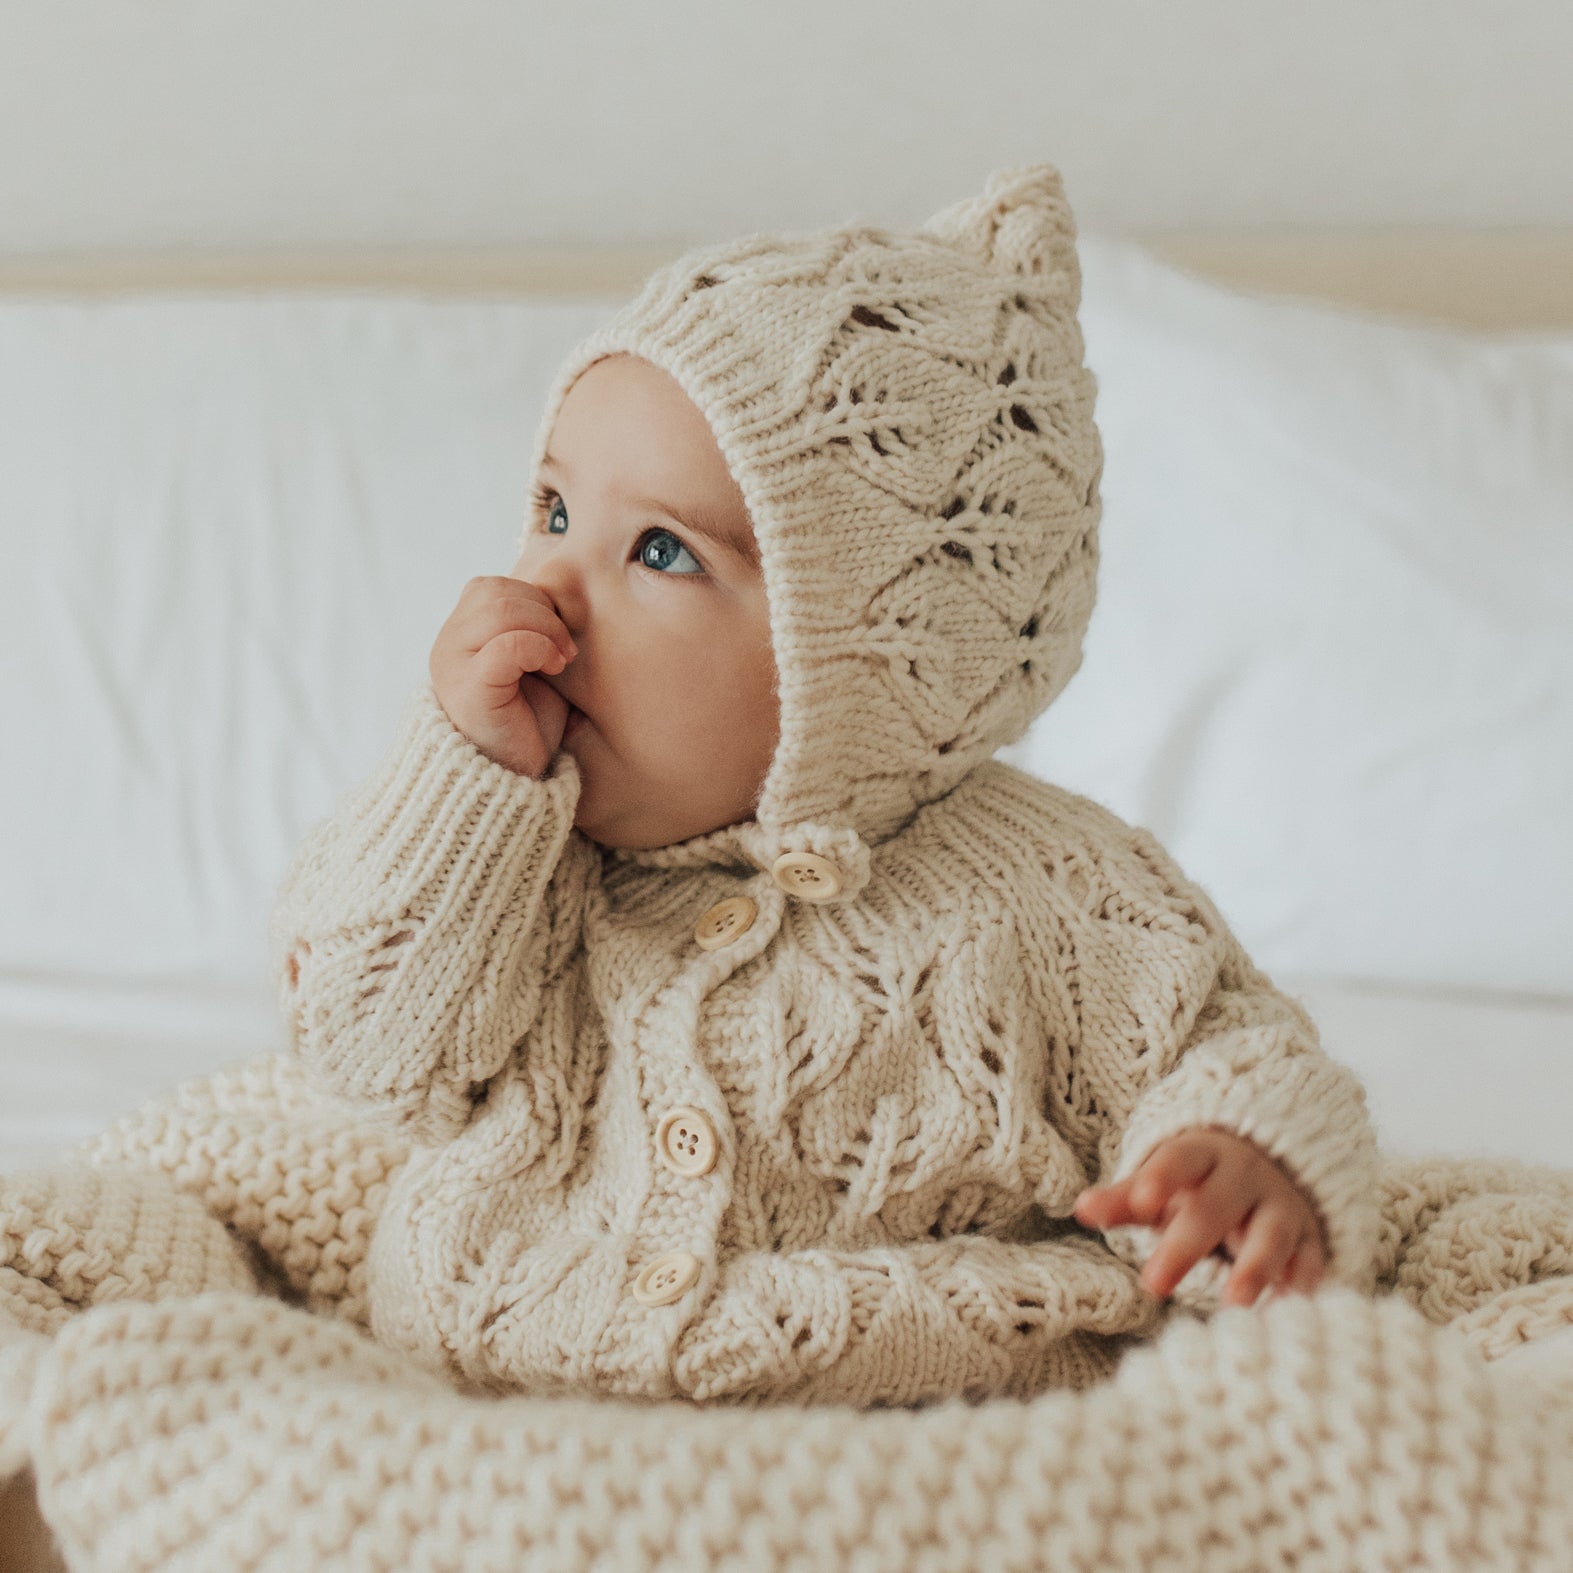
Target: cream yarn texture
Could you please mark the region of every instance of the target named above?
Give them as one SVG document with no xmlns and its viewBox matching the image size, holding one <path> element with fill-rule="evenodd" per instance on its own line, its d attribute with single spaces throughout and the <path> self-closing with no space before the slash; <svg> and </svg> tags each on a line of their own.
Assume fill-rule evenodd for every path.
<svg viewBox="0 0 1573 1573">
<path fill-rule="evenodd" d="M 1514 1381 L 1494 1357 L 1573 1321 L 1573 1173 L 1484 1160 L 1409 1159 L 1383 1164 L 1376 1294 L 1344 1288 L 1172 1323 L 1091 1390 L 891 1411 L 787 1405 L 766 1410 L 607 1398 L 465 1396 L 338 1320 L 232 1284 L 223 1225 L 152 1168 L 133 1184 L 138 1219 L 96 1226 L 73 1207 L 81 1169 L 0 1180 L 0 1260 L 14 1268 L 25 1238 L 13 1220 L 58 1216 L 51 1255 L 86 1308 L 49 1337 L 17 1327 L 32 1301 L 25 1272 L 0 1277 L 0 1472 L 31 1465 L 41 1508 L 72 1573 L 184 1570 L 668 1569 L 677 1570 L 1097 1570 L 1420 1569 L 1521 1573 L 1568 1568 L 1573 1536 L 1573 1356 L 1554 1380 Z M 291 1073 L 265 1060 L 186 1087 L 103 1142 L 106 1185 L 133 1148 L 154 1164 L 205 1149 L 186 1179 L 242 1213 L 267 1199 L 255 1182 L 243 1197 L 235 1173 L 294 1150 Z M 366 1136 L 366 1191 L 321 1167 L 281 1201 L 272 1254 L 296 1259 L 302 1285 L 322 1258 L 363 1248 L 387 1154 Z M 164 1240 L 172 1257 L 213 1264 L 206 1291 L 155 1301 L 105 1296 L 100 1286 L 132 1282 L 117 1256 L 142 1238 Z M 226 1173 L 225 1152 L 250 1155 Z"/>
</svg>

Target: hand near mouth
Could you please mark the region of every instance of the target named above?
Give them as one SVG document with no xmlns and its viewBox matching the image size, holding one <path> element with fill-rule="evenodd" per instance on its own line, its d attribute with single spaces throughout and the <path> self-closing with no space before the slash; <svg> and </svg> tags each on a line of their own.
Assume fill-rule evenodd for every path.
<svg viewBox="0 0 1573 1573">
<path fill-rule="evenodd" d="M 571 712 L 571 704 L 537 673 L 560 674 L 578 652 L 571 635 L 543 589 L 508 575 L 471 578 L 435 640 L 428 665 L 434 692 L 453 725 L 487 757 L 520 774 L 540 779 L 558 750 Z"/>
</svg>

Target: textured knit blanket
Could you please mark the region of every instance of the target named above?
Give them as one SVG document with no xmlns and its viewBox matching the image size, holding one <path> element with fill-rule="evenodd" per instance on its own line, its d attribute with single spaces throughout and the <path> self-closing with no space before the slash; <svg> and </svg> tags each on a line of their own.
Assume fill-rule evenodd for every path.
<svg viewBox="0 0 1573 1573">
<path fill-rule="evenodd" d="M 859 1569 L 1512 1569 L 1573 1569 L 1573 1172 L 1500 1160 L 1386 1159 L 1376 1294 L 1343 1288 L 1169 1320 L 1151 1340 L 1133 1344 L 1111 1379 L 1087 1390 L 906 1409 L 754 1408 L 461 1392 L 374 1344 L 356 1323 L 357 1251 L 344 1218 L 377 1190 L 377 1159 L 317 1224 L 309 1154 L 249 1190 L 232 1182 L 246 1155 L 213 1152 L 167 1166 L 144 1125 L 140 1155 L 127 1134 L 100 1144 L 93 1160 L 0 1180 L 0 1479 L 30 1467 L 41 1510 L 72 1573 L 134 1573 L 140 1569 Z"/>
</svg>

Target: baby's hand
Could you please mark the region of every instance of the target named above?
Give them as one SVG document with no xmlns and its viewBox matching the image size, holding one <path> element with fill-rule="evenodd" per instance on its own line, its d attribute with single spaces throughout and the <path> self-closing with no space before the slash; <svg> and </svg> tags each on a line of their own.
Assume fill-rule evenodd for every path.
<svg viewBox="0 0 1573 1573">
<path fill-rule="evenodd" d="M 560 673 L 577 653 L 576 645 L 547 593 L 529 582 L 508 576 L 479 576 L 467 582 L 456 607 L 439 632 L 431 652 L 429 669 L 434 692 L 452 723 L 485 755 L 519 774 L 540 778 L 560 744 L 570 708 L 567 701 L 539 677 L 536 672 Z"/>
<path fill-rule="evenodd" d="M 1163 1228 L 1162 1238 L 1143 1269 L 1142 1282 L 1154 1295 L 1167 1296 L 1196 1262 L 1222 1244 L 1236 1263 L 1222 1295 L 1225 1304 L 1252 1306 L 1265 1286 L 1278 1285 L 1270 1299 L 1295 1291 L 1310 1293 L 1319 1282 L 1327 1261 L 1315 1212 L 1300 1189 L 1274 1161 L 1249 1140 L 1211 1127 L 1185 1131 L 1158 1144 L 1134 1173 L 1115 1185 L 1083 1191 L 1074 1208 L 1077 1220 L 1096 1229 L 1131 1223 Z"/>
</svg>

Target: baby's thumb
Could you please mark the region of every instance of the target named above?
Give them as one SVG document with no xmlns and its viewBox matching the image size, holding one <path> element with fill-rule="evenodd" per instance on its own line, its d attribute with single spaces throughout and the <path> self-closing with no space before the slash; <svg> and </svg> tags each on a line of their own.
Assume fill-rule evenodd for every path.
<svg viewBox="0 0 1573 1573">
<path fill-rule="evenodd" d="M 519 680 L 520 693 L 534 720 L 549 759 L 559 750 L 571 706 L 551 686 L 535 674 L 523 674 Z"/>
</svg>

